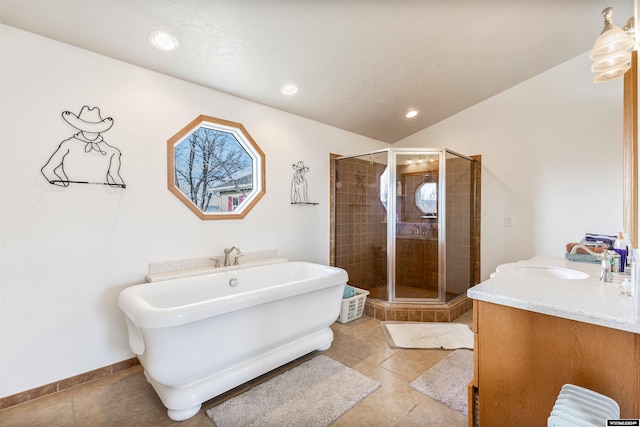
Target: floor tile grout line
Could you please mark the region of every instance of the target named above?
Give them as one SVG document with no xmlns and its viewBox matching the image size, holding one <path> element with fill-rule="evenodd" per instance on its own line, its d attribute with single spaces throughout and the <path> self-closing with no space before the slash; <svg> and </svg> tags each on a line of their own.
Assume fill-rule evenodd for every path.
<svg viewBox="0 0 640 427">
<path fill-rule="evenodd" d="M 397 387 L 408 387 L 409 380 L 401 372 L 411 373 L 415 368 L 405 369 L 401 366 L 404 360 L 414 363 L 413 355 L 405 354 L 405 349 L 393 349 L 385 347 L 386 341 L 378 331 L 379 321 L 372 319 L 365 319 L 356 324 L 348 325 L 336 324 L 332 327 L 336 335 L 345 346 L 338 345 L 334 340 L 335 353 L 329 355 L 331 348 L 326 352 L 321 352 L 356 371 L 375 380 L 381 384 L 380 389 L 391 393 Z M 360 408 L 348 416 L 346 412 L 342 421 L 336 421 L 336 426 L 345 426 L 362 416 L 380 420 L 382 425 L 391 425 L 396 426 L 413 425 L 426 414 L 425 425 L 429 425 L 429 412 L 424 410 L 430 405 L 425 403 L 424 399 L 416 400 L 407 395 L 408 401 L 398 410 L 393 410 L 385 394 L 384 401 L 379 401 L 381 396 L 368 402 L 363 401 L 352 409 Z M 77 390 L 73 387 L 65 391 L 74 391 L 69 395 L 72 401 L 65 411 L 72 411 L 72 422 L 63 426 L 83 426 L 95 419 L 84 415 L 82 419 L 77 416 L 83 413 L 83 405 L 100 405 L 101 422 L 113 426 L 118 417 L 114 418 L 106 414 L 106 410 L 121 409 L 126 405 L 125 401 L 105 407 L 101 405 L 112 401 L 105 393 L 121 393 L 123 389 L 116 384 L 112 384 L 107 378 L 97 380 L 100 393 L 94 393 L 96 398 L 90 401 L 85 399 L 76 400 L 73 396 L 90 390 Z M 140 415 L 144 421 L 158 420 L 158 416 L 167 417 L 163 407 L 160 414 L 156 404 L 147 406 Z M 137 380 L 127 384 L 135 386 L 131 391 L 142 395 Z M 203 418 L 188 425 L 206 425 L 209 420 Z M 362 350 L 360 355 L 352 350 L 360 350 L 360 342 L 370 350 Z M 181 423 L 163 423 L 161 425 L 178 427 Z M 360 341 L 355 343 L 348 341 L 357 336 Z M 140 375 L 127 369 L 129 375 Z M 197 417 L 207 417 L 200 412 Z M 455 421 L 454 425 L 464 425 Z M 400 369 L 395 371 L 394 364 Z M 383 403 L 378 408 L 377 403 Z M 350 367 L 350 363 L 357 367 Z"/>
</svg>

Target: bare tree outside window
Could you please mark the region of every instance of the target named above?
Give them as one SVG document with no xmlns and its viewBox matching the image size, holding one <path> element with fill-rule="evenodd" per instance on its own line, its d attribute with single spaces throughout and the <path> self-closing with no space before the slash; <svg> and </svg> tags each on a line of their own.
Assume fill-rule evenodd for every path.
<svg viewBox="0 0 640 427">
<path fill-rule="evenodd" d="M 190 210 L 202 220 L 216 220 L 243 219 L 266 193 L 265 155 L 242 124 L 204 115 L 200 115 L 167 140 L 167 177 L 168 189 Z"/>
<path fill-rule="evenodd" d="M 239 205 L 235 203 L 224 206 L 221 194 L 231 194 L 241 201 L 253 190 L 253 164 L 252 159 L 245 149 L 232 133 L 200 126 L 174 146 L 175 172 L 174 182 L 178 189 L 187 197 L 203 212 L 233 211 Z"/>
<path fill-rule="evenodd" d="M 434 182 L 428 182 L 422 184 L 417 188 L 415 197 L 416 201 L 416 205 L 424 214 L 428 215 L 435 216 L 437 212 L 437 184 Z"/>
</svg>

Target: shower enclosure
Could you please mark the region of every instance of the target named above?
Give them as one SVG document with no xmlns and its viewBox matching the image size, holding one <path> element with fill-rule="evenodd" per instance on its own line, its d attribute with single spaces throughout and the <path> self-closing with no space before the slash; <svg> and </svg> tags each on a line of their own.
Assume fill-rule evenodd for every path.
<svg viewBox="0 0 640 427">
<path fill-rule="evenodd" d="M 333 263 L 348 272 L 350 285 L 370 291 L 369 299 L 390 303 L 397 307 L 406 304 L 447 304 L 458 299 L 466 298 L 466 290 L 475 284 L 479 275 L 477 181 L 479 169 L 477 160 L 443 149 L 418 149 L 392 148 L 355 156 L 337 157 L 333 165 L 334 172 Z"/>
</svg>

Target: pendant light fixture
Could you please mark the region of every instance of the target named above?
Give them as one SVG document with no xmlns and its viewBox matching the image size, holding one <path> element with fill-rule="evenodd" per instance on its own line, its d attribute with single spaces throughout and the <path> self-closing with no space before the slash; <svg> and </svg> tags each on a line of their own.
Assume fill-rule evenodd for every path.
<svg viewBox="0 0 640 427">
<path fill-rule="evenodd" d="M 592 72 L 596 73 L 594 80 L 597 83 L 613 80 L 623 76 L 626 71 L 630 68 L 631 56 L 631 50 L 635 48 L 635 41 L 633 37 L 634 25 L 634 18 L 630 18 L 624 28 L 617 27 L 612 21 L 613 7 L 608 7 L 603 10 L 602 14 L 604 18 L 604 27 L 591 52 L 590 57 L 594 62 L 591 68 Z"/>
</svg>

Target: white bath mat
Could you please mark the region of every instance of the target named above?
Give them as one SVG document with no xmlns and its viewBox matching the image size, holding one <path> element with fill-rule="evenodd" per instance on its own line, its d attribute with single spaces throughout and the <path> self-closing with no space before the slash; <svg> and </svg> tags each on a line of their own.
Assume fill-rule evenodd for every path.
<svg viewBox="0 0 640 427">
<path fill-rule="evenodd" d="M 474 343 L 474 334 L 467 325 L 460 323 L 428 322 L 381 322 L 381 327 L 390 346 L 396 348 L 431 348 L 454 349 L 464 348 L 473 349 Z"/>
<path fill-rule="evenodd" d="M 473 352 L 468 350 L 456 350 L 435 365 L 424 374 L 413 381 L 410 386 L 421 393 L 444 404 L 449 407 L 465 415 L 468 415 L 468 385 L 473 377 Z"/>
<path fill-rule="evenodd" d="M 243 426 L 278 427 L 287 426 L 324 427 L 329 425 L 380 386 L 377 382 L 323 355 L 319 355 L 257 386 L 206 411 L 207 414 L 216 427 L 238 427 Z"/>
</svg>

